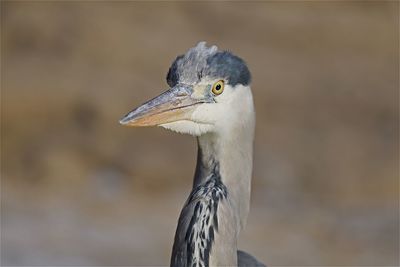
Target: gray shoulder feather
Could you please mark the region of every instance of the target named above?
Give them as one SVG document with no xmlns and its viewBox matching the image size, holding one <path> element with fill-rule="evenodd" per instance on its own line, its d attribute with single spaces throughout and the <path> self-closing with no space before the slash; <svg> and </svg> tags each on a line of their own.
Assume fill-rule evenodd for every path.
<svg viewBox="0 0 400 267">
<path fill-rule="evenodd" d="M 190 222 L 194 211 L 195 203 L 186 203 L 184 207 L 181 212 L 179 219 L 174 242 L 171 259 L 170 266 L 174 266 L 178 267 L 183 266 L 187 266 L 187 261 L 188 257 L 187 253 L 189 248 L 187 243 L 185 240 L 185 236 L 189 227 Z"/>
<path fill-rule="evenodd" d="M 256 258 L 249 254 L 243 251 L 239 250 L 237 252 L 238 262 L 238 266 L 241 267 L 255 267 L 253 266 L 260 267 L 267 267 L 267 266 L 256 259 Z"/>
</svg>

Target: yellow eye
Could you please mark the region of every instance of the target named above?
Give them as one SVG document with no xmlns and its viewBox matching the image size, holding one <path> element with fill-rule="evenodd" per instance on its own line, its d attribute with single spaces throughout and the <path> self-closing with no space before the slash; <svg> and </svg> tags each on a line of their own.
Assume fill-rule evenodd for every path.
<svg viewBox="0 0 400 267">
<path fill-rule="evenodd" d="M 212 90 L 212 91 L 215 95 L 219 95 L 223 92 L 224 88 L 224 82 L 225 81 L 221 80 L 217 82 L 213 85 Z"/>
</svg>

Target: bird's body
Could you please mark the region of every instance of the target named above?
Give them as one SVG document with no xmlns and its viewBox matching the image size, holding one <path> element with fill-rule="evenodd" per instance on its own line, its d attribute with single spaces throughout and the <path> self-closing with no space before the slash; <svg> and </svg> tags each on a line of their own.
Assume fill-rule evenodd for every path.
<svg viewBox="0 0 400 267">
<path fill-rule="evenodd" d="M 252 94 L 250 88 L 250 74 L 245 63 L 239 58 L 228 52 L 219 51 L 215 46 L 208 48 L 203 42 L 176 59 L 168 72 L 167 79 L 171 89 L 129 113 L 122 119 L 121 123 L 134 126 L 145 126 L 158 125 L 171 130 L 196 136 L 198 141 L 198 155 L 192 190 L 180 214 L 171 257 L 171 266 L 264 266 L 249 254 L 237 250 L 237 242 L 240 231 L 245 225 L 249 209 L 251 185 L 255 115 Z"/>
</svg>

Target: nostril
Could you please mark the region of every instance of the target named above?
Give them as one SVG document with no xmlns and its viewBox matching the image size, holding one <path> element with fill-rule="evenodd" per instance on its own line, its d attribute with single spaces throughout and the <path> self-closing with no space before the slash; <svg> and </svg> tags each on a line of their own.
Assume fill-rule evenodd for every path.
<svg viewBox="0 0 400 267">
<path fill-rule="evenodd" d="M 178 95 L 176 96 L 181 97 L 189 95 L 188 94 L 184 92 L 180 92 L 176 94 Z"/>
</svg>

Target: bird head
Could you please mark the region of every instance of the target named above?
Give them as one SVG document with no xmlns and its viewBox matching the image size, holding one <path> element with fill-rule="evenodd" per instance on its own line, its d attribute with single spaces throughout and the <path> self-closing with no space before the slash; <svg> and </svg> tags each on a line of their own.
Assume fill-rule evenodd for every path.
<svg viewBox="0 0 400 267">
<path fill-rule="evenodd" d="M 232 129 L 246 119 L 246 113 L 254 113 L 252 95 L 250 89 L 251 76 L 246 64 L 242 59 L 226 51 L 221 51 L 215 46 L 207 47 L 205 42 L 201 42 L 196 46 L 190 49 L 186 54 L 178 56 L 172 64 L 167 75 L 167 82 L 170 88 L 158 96 L 148 101 L 130 112 L 121 119 L 120 123 L 127 126 L 159 126 L 182 133 L 198 136 L 210 132 L 218 132 Z"/>
</svg>

